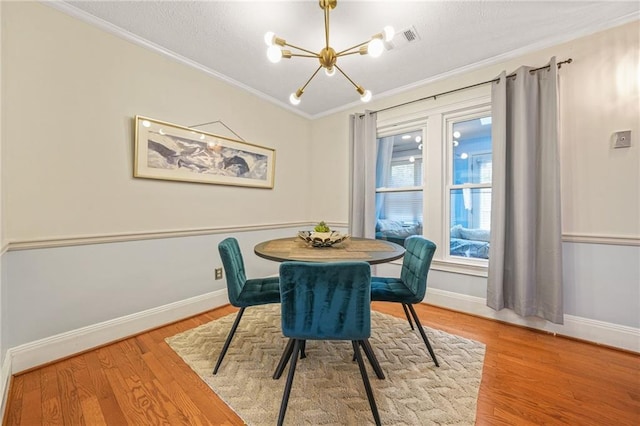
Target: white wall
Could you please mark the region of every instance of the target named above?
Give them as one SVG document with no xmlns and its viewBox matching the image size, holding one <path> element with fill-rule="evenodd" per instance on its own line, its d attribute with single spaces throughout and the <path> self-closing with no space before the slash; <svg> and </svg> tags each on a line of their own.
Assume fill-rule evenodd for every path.
<svg viewBox="0 0 640 426">
<path fill-rule="evenodd" d="M 11 242 L 66 238 L 80 236 L 146 232 L 306 220 L 308 213 L 307 190 L 310 180 L 306 165 L 300 158 L 308 158 L 310 143 L 310 123 L 303 118 L 182 64 L 111 35 L 39 3 L 10 2 L 4 4 L 4 60 L 5 103 L 12 106 L 5 111 L 4 155 L 12 160 L 5 162 L 5 194 L 6 236 Z M 220 119 L 247 141 L 276 149 L 275 189 L 271 190 L 181 183 L 133 178 L 133 117 L 137 114 L 188 126 Z M 232 137 L 222 126 L 205 128 Z M 291 194 L 296 194 L 298 202 L 290 203 Z"/>
<path fill-rule="evenodd" d="M 213 281 L 213 268 L 221 266 L 216 243 L 226 235 L 244 235 L 247 241 L 296 229 L 309 217 L 310 174 L 301 158 L 310 158 L 310 121 L 173 60 L 95 28 L 37 2 L 2 2 L 2 103 L 12 108 L 2 110 L 2 235 L 10 250 L 2 257 L 1 348 L 3 358 L 9 348 L 225 288 L 225 281 Z M 275 188 L 271 190 L 133 178 L 134 118 L 138 114 L 187 126 L 219 119 L 249 142 L 276 149 Z M 268 262 L 270 269 L 252 256 L 250 244 L 244 245 L 248 274 L 275 273 L 277 266 Z M 203 130 L 233 137 L 223 126 L 206 126 Z"/>
<path fill-rule="evenodd" d="M 640 100 L 639 89 L 640 21 L 627 24 L 537 52 L 524 55 L 493 65 L 434 81 L 401 94 L 375 100 L 365 108 L 375 110 L 495 78 L 502 70 L 513 71 L 522 65 L 542 66 L 554 55 L 560 60 L 572 58 L 574 62 L 560 69 L 560 103 L 561 147 L 565 308 L 567 315 L 640 329 L 640 168 Z M 338 183 L 348 181 L 348 114 L 363 111 L 364 106 L 315 120 L 312 125 L 313 155 L 317 156 L 320 151 L 332 152 L 338 163 L 329 176 L 325 176 L 317 163 L 313 172 L 311 210 L 323 217 L 338 221 L 348 221 L 348 187 Z M 486 278 L 467 276 L 440 271 L 436 267 L 429 276 L 429 288 L 446 292 L 452 297 L 486 298 Z M 491 93 L 489 85 L 378 113 L 378 121 L 404 116 Z M 612 133 L 620 130 L 632 130 L 632 148 L 612 149 Z M 397 267 L 389 265 L 378 270 L 389 273 L 397 273 Z M 640 340 L 636 340 L 634 348 L 640 351 Z"/>
<path fill-rule="evenodd" d="M 2 165 L 4 161 L 3 148 L 3 139 L 4 131 L 3 124 L 4 120 L 3 97 L 3 84 L 0 84 L 0 399 L 0 417 L 4 418 L 4 413 L 6 406 L 6 398 L 8 394 L 8 385 L 11 372 L 10 360 L 7 356 L 7 351 L 8 347 L 6 342 L 7 338 L 5 331 L 7 322 L 6 318 L 8 305 L 5 286 L 7 282 L 5 275 L 5 253 L 7 246 L 5 239 L 5 222 L 3 196 L 4 180 L 3 169 Z M 2 8 L 0 4 L 0 70 L 2 70 L 2 51 L 4 30 L 2 21 L 3 13 Z"/>
<path fill-rule="evenodd" d="M 397 95 L 372 101 L 365 109 L 375 110 L 495 78 L 502 70 L 513 71 L 522 65 L 544 66 L 552 55 L 561 60 L 573 57 L 573 63 L 562 67 L 560 71 L 560 101 L 563 213 L 563 232 L 568 235 L 640 238 L 640 137 L 639 90 L 640 20 L 628 24 L 473 71 L 439 80 Z M 312 211 L 346 221 L 349 203 L 343 204 L 339 214 L 329 200 L 348 200 L 348 195 L 325 190 L 327 179 L 337 183 L 348 181 L 348 114 L 365 110 L 364 106 L 315 120 L 312 125 L 314 156 L 324 152 L 332 152 L 336 165 L 330 176 L 325 176 L 319 163 L 314 163 Z M 430 100 L 378 113 L 379 121 L 399 117 L 459 101 L 469 96 L 474 97 L 489 94 L 491 89 L 488 85 L 473 90 L 440 97 L 436 101 Z M 612 150 L 611 135 L 617 130 L 632 130 L 632 148 Z M 344 185 L 334 185 L 338 191 L 348 191 Z"/>
<path fill-rule="evenodd" d="M 39 3 L 2 2 L 2 105 L 12 107 L 1 112 L 2 240 L 8 242 L 10 251 L 1 257 L 0 348 L 3 357 L 9 347 L 29 353 L 37 342 L 48 342 L 78 330 L 223 290 L 225 281 L 213 281 L 213 268 L 220 266 L 216 243 L 229 234 L 240 238 L 250 277 L 277 273 L 277 264 L 256 258 L 250 251 L 256 241 L 290 234 L 311 221 L 323 220 L 345 226 L 348 219 L 348 111 L 311 122 L 193 69 L 94 28 Z M 521 64 L 544 65 L 550 56 L 573 57 L 575 63 L 562 69 L 563 181 L 566 232 L 582 235 L 627 236 L 637 239 L 640 228 L 633 220 L 638 218 L 638 145 L 619 153 L 603 148 L 603 137 L 627 127 L 637 136 L 637 85 L 630 98 L 584 102 L 589 81 L 613 89 L 614 65 L 630 54 L 637 65 L 637 23 L 500 64 L 446 79 L 370 105 L 374 109 L 495 77 L 501 69 L 513 70 Z M 133 117 L 137 114 L 186 125 L 221 119 L 248 141 L 276 149 L 275 189 L 270 190 L 133 179 Z M 618 292 L 610 293 L 606 304 L 593 304 L 608 288 L 603 278 L 612 259 L 635 259 L 638 246 L 606 253 L 595 243 L 596 249 L 570 248 L 568 265 L 577 265 L 565 279 L 574 295 L 568 306 L 575 315 L 639 328 L 637 316 L 611 316 L 619 307 L 639 309 L 633 280 L 638 270 L 624 262 L 616 263 Z M 430 278 L 431 288 L 472 300 L 484 296 L 483 278 L 434 271 Z M 591 198 L 589 188 L 602 180 L 615 189 Z M 417 105 L 384 113 L 387 117 L 423 107 Z M 587 219 L 574 213 L 587 209 L 601 210 Z M 605 220 L 621 203 L 626 207 L 612 220 Z M 568 95 L 570 87 L 584 89 L 575 98 Z M 593 122 L 586 131 L 581 124 L 586 114 Z M 604 167 L 611 172 L 586 173 L 589 168 Z M 324 156 L 328 163 L 299 161 Z M 33 358 L 45 362 L 65 353 Z M 231 136 L 221 127 L 204 129 Z M 613 55 L 610 62 L 600 61 L 600 55 Z M 459 99 L 456 94 L 437 103 Z M 579 198 L 572 195 L 577 191 L 587 194 Z M 583 264 L 590 260 L 594 273 Z M 610 43 L 619 47 L 606 53 Z"/>
</svg>

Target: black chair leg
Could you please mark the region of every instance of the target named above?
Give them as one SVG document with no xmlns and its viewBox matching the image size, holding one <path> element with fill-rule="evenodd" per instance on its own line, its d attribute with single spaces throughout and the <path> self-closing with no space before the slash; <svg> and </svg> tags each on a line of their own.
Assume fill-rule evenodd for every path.
<svg viewBox="0 0 640 426">
<path fill-rule="evenodd" d="M 381 426 L 381 422 L 377 407 L 372 390 L 360 351 L 359 350 L 359 345 L 365 346 L 363 341 L 352 341 L 353 349 L 357 359 L 360 371 L 363 381 L 368 399 L 373 415 L 376 426 Z"/>
<path fill-rule="evenodd" d="M 291 359 L 291 364 L 286 382 L 282 400 L 277 424 L 279 426 L 283 424 L 284 419 L 291 390 L 293 379 L 295 372 L 298 357 L 301 347 L 301 341 L 296 339 L 292 339 L 294 342 L 293 351 L 293 355 Z"/>
<path fill-rule="evenodd" d="M 411 304 L 409 304 L 408 307 L 415 321 L 416 325 L 429 352 L 436 366 L 439 367 L 439 364 L 436 358 L 436 356 L 430 344 L 423 327 L 420 322 L 417 314 L 415 310 Z"/>
<path fill-rule="evenodd" d="M 374 371 L 379 379 L 385 379 L 385 376 L 375 355 L 368 339 L 361 341 L 364 352 L 369 361 L 372 366 Z M 355 358 L 355 352 L 354 355 Z"/>
<path fill-rule="evenodd" d="M 294 339 L 289 339 L 276 369 L 273 376 L 273 379 L 279 379 L 291 356 L 293 351 L 294 345 Z"/>
<path fill-rule="evenodd" d="M 213 371 L 213 375 L 217 374 L 217 372 L 228 349 L 232 339 L 235 333 L 240 321 L 245 310 L 245 307 L 242 307 L 238 313 L 233 324 L 231 329 L 224 344 L 223 348 L 218 358 L 217 362 Z"/>
<path fill-rule="evenodd" d="M 409 323 L 412 330 L 415 330 L 414 326 L 407 308 L 407 305 L 403 303 L 402 306 L 406 317 Z"/>
<path fill-rule="evenodd" d="M 301 350 L 300 359 L 302 359 L 306 358 L 306 351 L 305 353 L 306 345 L 306 340 L 302 340 L 301 346 Z"/>
</svg>

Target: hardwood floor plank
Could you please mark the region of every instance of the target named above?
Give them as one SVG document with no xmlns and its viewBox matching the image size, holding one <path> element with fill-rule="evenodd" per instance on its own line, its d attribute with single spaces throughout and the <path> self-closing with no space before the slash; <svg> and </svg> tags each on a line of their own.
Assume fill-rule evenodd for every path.
<svg viewBox="0 0 640 426">
<path fill-rule="evenodd" d="M 55 364 L 51 364 L 42 369 L 40 378 L 42 403 L 42 420 L 43 424 L 54 425 L 61 425 L 65 423 L 62 416 L 62 408 L 60 398 L 65 396 L 61 394 L 58 385 L 56 366 Z"/>
<path fill-rule="evenodd" d="M 8 403 L 2 425 L 7 425 L 20 424 L 22 417 L 24 390 L 24 384 L 25 378 L 21 376 L 13 378 L 11 383 L 8 395 Z"/>
<path fill-rule="evenodd" d="M 106 376 L 113 389 L 119 405 L 129 424 L 144 425 L 169 425 L 164 407 L 147 392 L 143 384 L 137 376 L 128 376 L 122 373 L 119 368 L 107 370 Z"/>
<path fill-rule="evenodd" d="M 42 423 L 42 398 L 40 387 L 40 371 L 35 371 L 24 375 L 24 393 L 22 399 L 22 411 L 20 423 L 26 425 L 36 425 Z"/>
<path fill-rule="evenodd" d="M 112 425 L 123 425 L 127 423 L 124 415 L 118 403 L 113 390 L 104 372 L 111 368 L 107 358 L 103 354 L 102 358 L 100 350 L 85 353 L 82 355 L 85 359 L 88 368 L 89 376 L 93 385 L 96 397 L 102 414 L 107 424 Z"/>
<path fill-rule="evenodd" d="M 640 355 L 617 350 L 426 305 L 420 304 L 415 307 L 423 325 L 484 343 L 487 347 L 478 399 L 476 425 L 538 425 L 623 426 L 640 425 Z M 165 342 L 165 338 L 237 311 L 232 306 L 225 306 L 56 363 L 33 370 L 12 378 L 3 425 L 30 425 L 46 424 L 131 425 L 167 424 L 176 425 L 244 425 L 242 421 L 182 360 Z M 404 312 L 399 304 L 377 302 L 372 305 L 374 309 L 404 319 Z M 424 348 L 418 336 L 415 350 Z"/>
<path fill-rule="evenodd" d="M 81 404 L 83 415 L 87 425 L 96 426 L 106 425 L 108 424 L 104 417 L 102 413 L 102 409 L 99 401 L 96 396 L 90 396 L 81 400 Z"/>
<path fill-rule="evenodd" d="M 60 398 L 62 418 L 64 424 L 81 425 L 85 425 L 81 404 L 78 396 L 78 392 L 73 375 L 72 364 L 69 359 L 55 364 L 59 391 L 61 396 L 63 395 L 66 397 Z"/>
</svg>

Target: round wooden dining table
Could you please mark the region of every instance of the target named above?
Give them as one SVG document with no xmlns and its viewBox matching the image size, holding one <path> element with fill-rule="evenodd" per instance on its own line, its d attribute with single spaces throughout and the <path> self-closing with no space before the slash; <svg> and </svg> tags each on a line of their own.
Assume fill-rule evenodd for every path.
<svg viewBox="0 0 640 426">
<path fill-rule="evenodd" d="M 329 247 L 315 247 L 296 236 L 270 240 L 259 243 L 254 247 L 254 251 L 257 256 L 270 260 L 281 262 L 287 261 L 325 262 L 348 261 L 365 261 L 371 264 L 379 264 L 402 258 L 406 250 L 401 246 L 389 241 L 383 240 L 351 237 L 344 241 Z"/>
</svg>

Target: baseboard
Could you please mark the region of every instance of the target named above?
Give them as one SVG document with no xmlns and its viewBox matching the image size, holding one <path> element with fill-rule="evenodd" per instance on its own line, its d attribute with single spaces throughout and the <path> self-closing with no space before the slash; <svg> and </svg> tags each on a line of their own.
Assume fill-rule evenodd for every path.
<svg viewBox="0 0 640 426">
<path fill-rule="evenodd" d="M 0 404 L 0 419 L 4 419 L 5 412 L 8 399 L 9 385 L 9 380 L 11 376 L 11 358 L 8 353 L 6 355 L 0 371 L 0 393 L 2 397 Z"/>
<path fill-rule="evenodd" d="M 229 303 L 226 289 L 223 289 L 177 302 L 78 329 L 56 335 L 8 349 L 6 358 L 10 359 L 9 363 L 10 367 L 9 374 L 14 374 L 106 344 L 130 336 L 216 308 Z"/>
<path fill-rule="evenodd" d="M 11 375 L 109 343 L 169 323 L 227 304 L 228 300 L 226 289 L 213 292 L 101 323 L 46 338 L 8 349 L 0 374 L 0 389 L 3 395 L 3 409 L 7 390 L 7 384 Z M 640 329 L 603 322 L 569 315 L 565 315 L 565 325 L 559 325 L 534 317 L 528 318 L 520 317 L 510 310 L 495 311 L 487 306 L 484 298 L 469 296 L 437 289 L 428 289 L 425 301 L 430 304 L 471 314 L 537 329 L 548 332 L 640 353 Z"/>
<path fill-rule="evenodd" d="M 432 288 L 427 290 L 425 302 L 434 305 L 487 318 L 493 319 L 540 330 L 555 334 L 640 353 L 640 329 L 569 315 L 564 315 L 564 325 L 554 324 L 537 317 L 521 317 L 511 310 L 507 309 L 496 311 L 486 305 L 486 299 Z"/>
</svg>

